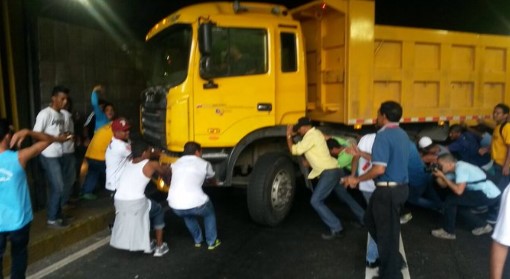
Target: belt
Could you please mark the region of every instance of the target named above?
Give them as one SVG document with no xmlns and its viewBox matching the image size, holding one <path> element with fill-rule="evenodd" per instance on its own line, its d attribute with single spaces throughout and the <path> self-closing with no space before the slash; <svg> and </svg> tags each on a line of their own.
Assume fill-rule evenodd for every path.
<svg viewBox="0 0 510 279">
<path fill-rule="evenodd" d="M 376 186 L 387 187 L 394 187 L 399 185 L 402 183 L 399 183 L 391 181 L 380 181 L 382 182 L 378 182 L 377 181 Z"/>
</svg>

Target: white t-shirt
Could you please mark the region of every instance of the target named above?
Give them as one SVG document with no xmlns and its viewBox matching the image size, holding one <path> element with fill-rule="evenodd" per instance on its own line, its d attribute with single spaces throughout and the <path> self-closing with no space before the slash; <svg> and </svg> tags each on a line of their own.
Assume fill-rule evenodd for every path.
<svg viewBox="0 0 510 279">
<path fill-rule="evenodd" d="M 506 188 L 501 197 L 500 207 L 497 222 L 495 226 L 494 231 L 492 235 L 492 238 L 499 243 L 506 246 L 510 246 L 510 206 L 509 202 L 510 202 L 509 196 L 510 190 L 510 183 Z"/>
<path fill-rule="evenodd" d="M 114 137 L 111 141 L 107 148 L 105 153 L 106 175 L 106 183 L 105 187 L 107 190 L 114 191 L 118 188 L 119 178 L 127 162 L 127 158 L 131 153 L 131 148 L 130 143 L 122 140 L 117 139 Z"/>
<path fill-rule="evenodd" d="M 215 174 L 210 163 L 201 158 L 194 155 L 186 155 L 183 156 L 171 165 L 172 171 L 172 178 L 167 200 L 171 208 L 183 210 L 198 207 L 206 203 L 209 199 L 207 195 L 202 191 L 202 186 L 206 178 L 212 178 Z"/>
<path fill-rule="evenodd" d="M 150 180 L 151 179 L 143 174 L 143 167 L 149 162 L 148 158 L 135 164 L 131 161 L 128 161 L 125 165 L 123 170 L 119 178 L 119 184 L 116 192 L 114 196 L 114 200 L 136 200 L 144 198 L 145 196 L 144 192 L 146 187 Z"/>
<path fill-rule="evenodd" d="M 74 124 L 72 118 L 72 114 L 68 111 L 64 109 L 60 111 L 64 117 L 64 133 L 70 133 L 72 136 L 74 133 Z M 63 143 L 62 142 L 63 149 L 63 153 L 65 154 L 74 153 L 75 149 L 74 141 L 73 140 L 69 140 Z"/>
<path fill-rule="evenodd" d="M 358 144 L 359 151 L 365 152 L 371 154 L 372 152 L 372 148 L 377 133 L 372 133 L 366 135 L 361 138 Z M 371 162 L 360 156 L 358 163 L 358 177 L 370 170 L 372 166 Z M 359 182 L 359 190 L 366 192 L 373 192 L 376 187 L 373 180 L 368 180 Z"/>
<path fill-rule="evenodd" d="M 64 132 L 64 118 L 63 114 L 57 111 L 50 107 L 47 107 L 39 112 L 36 118 L 36 122 L 32 131 L 41 132 L 54 136 L 58 136 Z M 63 153 L 62 143 L 54 142 L 42 151 L 42 155 L 46 157 L 51 158 L 61 157 Z"/>
</svg>

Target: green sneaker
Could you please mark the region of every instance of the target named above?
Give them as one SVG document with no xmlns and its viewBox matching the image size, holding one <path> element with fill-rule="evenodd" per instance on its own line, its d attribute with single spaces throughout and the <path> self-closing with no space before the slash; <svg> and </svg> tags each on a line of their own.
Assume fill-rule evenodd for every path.
<svg viewBox="0 0 510 279">
<path fill-rule="evenodd" d="M 86 193 L 82 195 L 81 198 L 85 200 L 96 200 L 97 198 L 97 196 L 91 193 Z"/>
<path fill-rule="evenodd" d="M 218 247 L 221 243 L 222 242 L 218 239 L 217 238 L 213 244 L 208 246 L 208 250 L 213 250 Z"/>
</svg>

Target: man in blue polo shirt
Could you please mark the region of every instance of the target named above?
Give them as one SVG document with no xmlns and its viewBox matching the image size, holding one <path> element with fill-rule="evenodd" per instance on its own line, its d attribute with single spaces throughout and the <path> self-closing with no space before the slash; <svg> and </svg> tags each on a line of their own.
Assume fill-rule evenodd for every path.
<svg viewBox="0 0 510 279">
<path fill-rule="evenodd" d="M 386 101 L 380 105 L 377 117 L 377 123 L 381 128 L 377 133 L 372 150 L 372 168 L 366 173 L 358 177 L 351 176 L 344 179 L 343 184 L 354 188 L 361 181 L 374 179 L 376 187 L 368 204 L 365 216 L 365 224 L 370 234 L 377 244 L 380 258 L 379 278 L 402 278 L 401 268 L 404 264 L 403 259 L 399 252 L 400 218 L 400 211 L 408 196 L 408 172 L 409 150 L 409 136 L 400 128 L 398 123 L 402 116 L 402 107 L 394 101 Z"/>
</svg>

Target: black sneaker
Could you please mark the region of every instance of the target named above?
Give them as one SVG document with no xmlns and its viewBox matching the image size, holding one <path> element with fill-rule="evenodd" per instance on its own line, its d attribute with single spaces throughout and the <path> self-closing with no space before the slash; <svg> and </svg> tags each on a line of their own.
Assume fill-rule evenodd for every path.
<svg viewBox="0 0 510 279">
<path fill-rule="evenodd" d="M 335 232 L 331 232 L 327 234 L 323 234 L 321 235 L 322 239 L 327 240 L 339 239 L 344 237 L 344 235 L 343 230 L 341 231 Z"/>
</svg>

